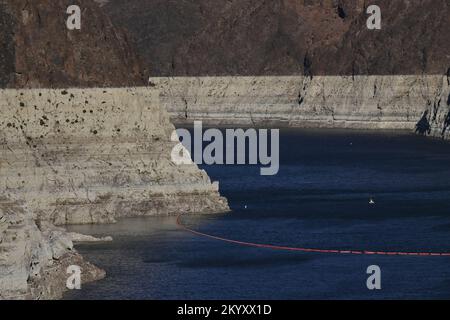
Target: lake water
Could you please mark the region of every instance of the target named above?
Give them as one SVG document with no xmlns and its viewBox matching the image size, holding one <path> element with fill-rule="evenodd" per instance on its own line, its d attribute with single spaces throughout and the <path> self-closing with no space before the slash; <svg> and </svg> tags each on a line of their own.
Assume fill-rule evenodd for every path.
<svg viewBox="0 0 450 320">
<path fill-rule="evenodd" d="M 354 131 L 302 130 L 284 130 L 280 139 L 280 173 L 275 176 L 259 176 L 259 166 L 218 166 L 204 167 L 214 180 L 220 181 L 221 191 L 228 199 L 233 212 L 217 216 L 184 216 L 183 223 L 199 231 L 236 240 L 299 247 L 384 251 L 425 251 L 450 252 L 450 144 L 409 134 L 367 133 Z M 80 245 L 78 249 L 87 259 L 107 271 L 107 279 L 83 286 L 82 290 L 69 292 L 66 299 L 409 299 L 450 299 L 450 257 L 417 257 L 344 255 L 290 252 L 245 247 L 193 235 L 179 228 L 174 217 L 125 219 L 114 225 L 76 226 L 69 229 L 82 233 L 98 235 L 112 235 L 115 239 L 112 243 Z M 366 268 L 371 265 L 378 265 L 381 269 L 382 290 L 369 291 L 366 285 Z M 368 204 L 371 197 L 376 201 L 374 205 Z"/>
</svg>

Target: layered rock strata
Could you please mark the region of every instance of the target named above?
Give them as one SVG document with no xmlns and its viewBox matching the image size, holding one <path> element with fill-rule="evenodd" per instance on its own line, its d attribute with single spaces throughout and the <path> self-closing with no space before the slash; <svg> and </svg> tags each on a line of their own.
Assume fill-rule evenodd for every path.
<svg viewBox="0 0 450 320">
<path fill-rule="evenodd" d="M 0 90 L 0 108 L 3 114 L 0 124 L 0 252 L 0 299 L 42 299 L 59 298 L 65 289 L 66 267 L 73 264 L 82 267 L 83 281 L 91 281 L 104 277 L 104 272 L 86 262 L 73 249 L 73 241 L 110 241 L 110 238 L 99 239 L 68 233 L 54 225 L 98 223 L 111 223 L 120 217 L 190 213 L 224 212 L 229 210 L 226 199 L 220 196 L 217 183 L 212 183 L 206 173 L 194 165 L 175 165 L 171 160 L 172 147 L 176 144 L 170 140 L 174 128 L 167 113 L 159 105 L 157 95 L 151 88 L 123 88 L 119 89 L 60 89 Z"/>
<path fill-rule="evenodd" d="M 199 77 L 151 78 L 150 80 L 161 92 L 161 104 L 169 111 L 174 122 L 191 124 L 195 120 L 202 120 L 207 125 L 234 125 L 345 128 L 362 129 L 395 129 L 414 130 L 426 134 L 447 132 L 448 125 L 444 128 L 450 103 L 449 99 L 450 85 L 446 76 L 414 76 L 327 76 L 307 77 L 303 76 L 245 77 Z M 431 129 L 423 131 L 419 123 L 425 114 L 429 119 Z M 439 112 L 431 111 L 437 108 Z"/>
<path fill-rule="evenodd" d="M 117 24 L 127 28 L 137 41 L 137 48 L 154 75 L 163 76 L 240 76 L 299 75 L 312 74 L 316 76 L 372 75 L 443 74 L 450 68 L 450 45 L 448 29 L 450 22 L 450 2 L 445 0 L 230 0 L 109 0 L 103 8 Z M 369 16 L 365 10 L 371 5 L 378 5 L 381 10 L 382 21 L 381 30 L 369 30 L 365 24 Z"/>
<path fill-rule="evenodd" d="M 93 0 L 74 1 L 68 0 L 0 0 L 0 26 L 2 30 L 0 37 L 0 87 L 15 88 L 34 88 L 38 87 L 53 88 L 77 87 L 81 86 L 88 87 L 136 86 L 143 85 L 146 71 L 142 67 L 127 33 L 114 25 Z M 68 7 L 75 4 L 79 5 L 81 12 L 81 30 L 67 30 L 66 21 L 69 16 L 66 12 Z"/>
<path fill-rule="evenodd" d="M 0 186 L 3 195 L 14 200 L 24 200 L 37 219 L 53 222 L 57 225 L 70 224 L 114 222 L 118 216 L 158 215 L 199 212 L 222 212 L 228 209 L 226 200 L 218 195 L 218 184 L 212 184 L 206 173 L 194 165 L 176 166 L 171 160 L 171 151 L 175 143 L 169 140 L 174 129 L 166 112 L 161 109 L 152 90 L 145 88 L 118 89 L 22 90 L 0 90 L 0 108 L 4 115 L 0 122 L 1 159 Z"/>
<path fill-rule="evenodd" d="M 0 300 L 5 299 L 53 299 L 62 297 L 68 276 L 67 267 L 74 265 L 80 266 L 82 273 L 82 284 L 103 278 L 106 275 L 104 271 L 85 261 L 73 248 L 72 236 L 60 228 L 55 227 L 43 221 L 36 221 L 24 203 L 9 200 L 1 196 L 0 201 Z"/>
</svg>

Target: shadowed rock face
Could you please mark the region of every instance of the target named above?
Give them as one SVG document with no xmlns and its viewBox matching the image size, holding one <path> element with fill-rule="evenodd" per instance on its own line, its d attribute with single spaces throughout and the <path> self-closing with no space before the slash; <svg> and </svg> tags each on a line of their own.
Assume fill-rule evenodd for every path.
<svg viewBox="0 0 450 320">
<path fill-rule="evenodd" d="M 0 3 L 0 28 L 2 31 L 0 34 L 0 87 L 5 87 L 9 83 L 11 79 L 14 75 L 14 63 L 15 51 L 13 35 L 14 22 L 13 18 L 8 11 L 4 3 Z"/>
<path fill-rule="evenodd" d="M 70 31 L 66 28 L 67 8 L 75 2 L 67 0 L 36 0 L 32 1 L 20 0 L 2 0 L 0 7 L 1 46 L 0 63 L 0 86 L 24 88 L 34 87 L 121 86 L 142 85 L 144 76 L 139 60 L 131 48 L 130 41 L 125 33 L 114 27 L 110 20 L 101 10 L 93 0 L 81 1 L 79 4 L 82 10 L 81 23 L 81 30 Z"/>
<path fill-rule="evenodd" d="M 354 75 L 444 74 L 450 65 L 450 43 L 447 30 L 450 23 L 450 5 L 447 0 L 380 0 L 375 2 L 382 9 L 382 31 L 369 31 L 366 26 L 367 15 L 364 6 L 372 3 L 361 0 L 205 0 L 110 0 L 104 7 L 116 23 L 126 27 L 138 41 L 138 48 L 154 76 L 185 75 L 193 76 L 212 75 Z"/>
</svg>

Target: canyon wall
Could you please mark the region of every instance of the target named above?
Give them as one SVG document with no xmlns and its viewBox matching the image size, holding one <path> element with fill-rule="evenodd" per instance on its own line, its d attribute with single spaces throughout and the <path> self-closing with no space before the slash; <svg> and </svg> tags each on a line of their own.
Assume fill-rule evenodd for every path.
<svg viewBox="0 0 450 320">
<path fill-rule="evenodd" d="M 138 43 L 137 47 L 145 63 L 152 71 L 150 81 L 162 89 L 161 101 L 177 123 L 190 123 L 197 119 L 213 125 L 264 125 L 310 127 L 329 127 L 379 129 L 406 129 L 443 138 L 448 136 L 448 109 L 450 104 L 445 76 L 450 76 L 450 45 L 448 29 L 450 22 L 450 5 L 448 0 L 239 0 L 109 0 L 103 2 L 105 12 L 119 25 L 127 29 Z M 381 8 L 381 30 L 368 30 L 366 23 L 369 16 L 365 9 L 374 4 Z"/>
<path fill-rule="evenodd" d="M 450 45 L 448 29 L 450 22 L 450 4 L 447 0 L 234 0 L 107 0 L 104 9 L 116 24 L 125 27 L 137 41 L 137 47 L 146 65 L 150 68 L 152 76 L 277 76 L 294 75 L 334 76 L 359 75 L 400 75 L 445 74 L 450 68 Z M 372 4 L 380 6 L 382 18 L 381 30 L 368 30 L 366 22 L 369 16 L 366 12 L 367 7 Z"/>
<path fill-rule="evenodd" d="M 2 30 L 0 37 L 0 72 L 0 87 L 4 88 L 71 87 L 92 87 L 135 86 L 144 85 L 145 71 L 128 35 L 124 30 L 114 26 L 108 16 L 101 11 L 93 0 L 85 0 L 78 3 L 82 11 L 81 30 L 68 30 L 66 26 L 67 15 L 65 10 L 75 2 L 70 0 L 0 0 L 0 26 Z"/>
<path fill-rule="evenodd" d="M 217 182 L 212 184 L 206 173 L 194 165 L 175 165 L 171 160 L 171 152 L 176 143 L 170 140 L 174 128 L 166 111 L 161 108 L 158 102 L 158 94 L 154 89 L 142 88 L 74 89 L 32 89 L 22 90 L 10 89 L 0 90 L 0 109 L 4 113 L 0 123 L 0 194 L 4 198 L 0 204 L 0 218 L 4 222 L 0 230 L 0 298 L 52 298 L 61 296 L 67 277 L 64 266 L 81 263 L 84 269 L 83 276 L 85 281 L 97 279 L 105 274 L 86 262 L 73 250 L 72 236 L 54 225 L 97 223 L 110 223 L 121 217 L 191 213 L 224 212 L 229 210 L 226 199 L 220 196 Z"/>
<path fill-rule="evenodd" d="M 74 250 L 72 236 L 63 229 L 57 228 L 42 221 L 35 220 L 24 202 L 13 201 L 1 196 L 0 201 L 0 300 L 7 299 L 52 299 L 61 298 L 65 288 L 68 275 L 66 271 L 70 265 L 78 265 L 82 271 L 82 282 L 86 283 L 103 278 L 106 275 L 104 271 L 87 262 Z"/>
<path fill-rule="evenodd" d="M 73 247 L 75 241 L 98 241 L 85 236 L 67 233 L 60 225 L 75 223 L 108 223 L 125 216 L 218 212 L 228 211 L 227 201 L 219 195 L 217 184 L 211 182 L 206 174 L 195 166 L 177 166 L 170 162 L 171 147 L 176 143 L 170 141 L 170 135 L 174 129 L 165 110 L 160 107 L 153 90 L 141 87 L 146 84 L 146 69 L 141 62 L 126 31 L 116 26 L 93 0 L 74 1 L 68 0 L 0 0 L 0 108 L 2 115 L 0 122 L 0 299 L 47 299 L 60 298 L 66 288 L 66 266 L 75 265 L 81 266 L 83 283 L 99 279 L 106 275 L 103 271 L 83 260 Z M 67 8 L 77 3 L 81 10 L 81 30 L 68 30 L 66 26 Z"/>
<path fill-rule="evenodd" d="M 448 125 L 444 128 L 445 119 L 450 109 L 450 86 L 447 76 L 413 76 L 337 76 L 231 77 L 197 77 L 151 78 L 150 80 L 160 91 L 161 104 L 169 111 L 174 122 L 188 124 L 196 120 L 202 120 L 208 125 L 222 125 L 312 127 L 367 129 L 393 129 L 416 130 L 420 133 L 448 137 Z M 430 126 L 423 128 L 423 118 Z"/>
<path fill-rule="evenodd" d="M 421 119 L 416 126 L 417 130 L 416 131 L 422 134 L 444 139 L 450 139 L 450 73 L 443 81 L 442 89 L 437 94 L 434 99 L 427 100 L 427 107 Z"/>
<path fill-rule="evenodd" d="M 168 214 L 183 212 L 220 212 L 228 210 L 226 200 L 219 195 L 218 185 L 211 182 L 206 174 L 194 165 L 176 166 L 170 160 L 172 126 L 166 108 L 177 122 L 184 123 L 199 119 L 211 124 L 333 127 L 382 129 L 409 129 L 424 134 L 447 138 L 450 124 L 448 79 L 450 64 L 448 33 L 449 7 L 447 0 L 377 1 L 383 12 L 383 30 L 371 32 L 365 28 L 365 1 L 341 0 L 232 0 L 228 1 L 212 0 L 83 0 L 78 3 L 82 9 L 82 29 L 70 31 L 65 27 L 67 6 L 74 4 L 72 0 L 0 0 L 0 89 L 0 108 L 2 115 L 0 124 L 0 299 L 21 298 L 59 298 L 65 287 L 65 268 L 71 264 L 81 265 L 85 282 L 104 277 L 104 272 L 84 261 L 73 248 L 73 241 L 84 237 L 69 234 L 55 225 L 71 223 L 107 223 L 123 216 Z M 149 73 L 153 76 L 190 76 L 185 78 L 151 78 L 149 88 L 144 88 Z M 144 60 L 144 65 L 133 47 L 133 37 Z M 201 77 L 207 75 L 224 77 Z"/>
<path fill-rule="evenodd" d="M 119 216 L 154 215 L 199 212 L 216 212 L 227 211 L 226 201 L 219 196 L 217 185 L 211 183 L 206 173 L 193 165 L 177 166 L 171 162 L 171 151 L 175 143 L 170 141 L 173 128 L 166 112 L 160 107 L 157 98 L 158 93 L 153 90 L 144 88 L 72 89 L 54 90 L 50 89 L 0 90 L 0 108 L 5 115 L 0 121 L 1 160 L 0 169 L 0 191 L 10 199 L 26 201 L 36 218 L 49 221 L 56 225 L 69 224 L 113 222 Z"/>
</svg>

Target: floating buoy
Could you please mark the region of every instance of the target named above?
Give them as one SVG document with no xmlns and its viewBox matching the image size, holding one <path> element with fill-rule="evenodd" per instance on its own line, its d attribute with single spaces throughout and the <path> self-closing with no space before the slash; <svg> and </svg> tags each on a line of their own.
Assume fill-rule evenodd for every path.
<svg viewBox="0 0 450 320">
<path fill-rule="evenodd" d="M 233 244 L 249 247 L 260 248 L 264 248 L 274 250 L 303 252 L 308 253 L 324 253 L 333 254 L 356 255 L 372 255 L 395 256 L 407 256 L 428 257 L 443 256 L 450 257 L 450 252 L 415 252 L 389 251 L 355 250 L 343 249 L 345 250 L 335 249 L 322 249 L 314 248 L 292 247 L 260 243 L 253 243 L 230 239 L 204 233 L 194 230 L 184 225 L 181 220 L 182 215 L 181 213 L 178 217 L 176 222 L 178 226 L 186 231 L 198 236 Z"/>
</svg>

